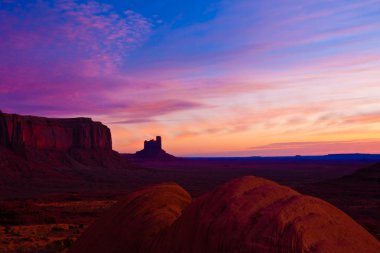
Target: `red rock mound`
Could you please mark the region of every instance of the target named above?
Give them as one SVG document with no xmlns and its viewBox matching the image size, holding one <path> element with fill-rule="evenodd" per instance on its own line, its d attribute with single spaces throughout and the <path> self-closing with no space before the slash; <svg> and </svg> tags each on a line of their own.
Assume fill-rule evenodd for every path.
<svg viewBox="0 0 380 253">
<path fill-rule="evenodd" d="M 118 204 L 86 230 L 86 233 L 79 239 L 70 252 L 83 252 L 102 253 L 107 252 L 111 253 L 118 252 L 146 252 L 146 246 L 150 245 L 152 241 L 160 231 L 168 227 L 176 220 L 183 210 L 191 201 L 190 195 L 183 189 L 175 184 L 162 184 L 140 190 L 129 195 L 126 199 L 119 202 Z"/>
<path fill-rule="evenodd" d="M 254 177 L 244 177 L 225 184 L 212 193 L 206 195 L 194 201 L 174 224 L 157 239 L 152 249 L 157 248 L 156 252 L 210 252 L 344 252 L 380 252 L 380 243 L 348 216 L 333 206 L 321 200 L 300 194 L 287 187 L 282 186 L 270 181 Z"/>
<path fill-rule="evenodd" d="M 178 202 L 171 195 L 170 191 L 180 192 L 178 185 L 174 188 L 165 188 L 165 196 L 161 195 L 156 201 L 154 193 L 159 189 L 155 186 L 136 193 L 121 203 L 86 231 L 71 252 L 100 252 L 94 250 L 104 244 L 108 246 L 102 252 L 145 252 L 180 253 L 263 252 L 364 252 L 371 253 L 380 252 L 380 243 L 364 229 L 340 210 L 329 204 L 319 199 L 302 195 L 293 190 L 270 181 L 255 177 L 244 177 L 224 184 L 213 192 L 202 196 L 191 203 L 173 224 L 174 219 L 179 215 L 181 208 L 177 208 L 174 215 L 170 216 L 170 221 L 163 218 L 157 219 L 158 213 L 162 213 L 162 207 L 166 214 L 172 208 L 167 208 L 166 203 L 173 207 L 172 201 Z M 144 216 L 141 210 L 148 211 Z M 156 226 L 165 220 L 164 225 Z M 136 196 L 139 196 L 139 201 L 135 201 Z M 186 195 L 182 189 L 181 194 Z"/>
</svg>

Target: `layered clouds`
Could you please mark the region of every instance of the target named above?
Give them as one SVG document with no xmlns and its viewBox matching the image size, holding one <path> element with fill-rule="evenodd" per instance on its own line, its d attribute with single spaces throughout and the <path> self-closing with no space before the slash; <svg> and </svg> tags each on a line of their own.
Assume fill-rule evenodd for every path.
<svg viewBox="0 0 380 253">
<path fill-rule="evenodd" d="M 377 143 L 380 136 L 380 71 L 380 0 L 352 1 L 348 0 L 290 1 L 213 1 L 191 4 L 199 7 L 196 12 L 189 14 L 180 2 L 143 5 L 134 0 L 124 4 L 114 2 L 61 0 L 56 1 L 0 1 L 0 55 L 0 107 L 3 111 L 51 116 L 89 116 L 109 124 L 113 132 L 115 147 L 119 151 L 132 152 L 140 147 L 143 139 L 160 134 L 165 136 L 167 149 L 178 155 L 221 155 L 300 154 L 353 152 L 354 142 L 358 143 L 356 152 L 380 152 Z M 288 146 L 281 143 L 297 143 Z"/>
<path fill-rule="evenodd" d="M 128 53 L 137 48 L 148 38 L 152 28 L 150 21 L 132 10 L 116 11 L 112 6 L 92 1 L 80 2 L 68 0 L 59 1 L 34 1 L 2 3 L 0 14 L 0 32 L 1 36 L 0 47 L 1 58 L 0 63 L 0 86 L 1 106 L 3 110 L 50 115 L 71 115 L 108 113 L 116 104 L 105 97 L 105 92 L 111 91 L 115 92 L 126 83 L 125 77 L 119 72 L 119 68 Z"/>
</svg>

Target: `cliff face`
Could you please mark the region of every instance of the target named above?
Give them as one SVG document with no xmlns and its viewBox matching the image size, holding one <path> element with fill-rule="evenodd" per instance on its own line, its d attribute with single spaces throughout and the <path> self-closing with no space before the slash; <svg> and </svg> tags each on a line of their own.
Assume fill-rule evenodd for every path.
<svg viewBox="0 0 380 253">
<path fill-rule="evenodd" d="M 112 143 L 110 129 L 106 126 L 99 122 L 95 122 L 88 118 L 71 118 L 67 119 L 49 118 L 30 116 L 23 116 L 15 114 L 8 114 L 0 112 L 0 145 L 14 149 L 27 148 L 43 150 L 52 150 L 67 151 L 74 148 L 83 149 L 91 149 L 112 150 Z"/>
<path fill-rule="evenodd" d="M 95 122 L 88 118 L 55 119 L 31 116 L 22 116 L 14 114 L 5 114 L 0 111 L 0 200 L 17 197 L 29 197 L 42 194 L 63 193 L 74 191 L 91 191 L 95 189 L 105 187 L 113 190 L 120 186 L 127 187 L 125 181 L 129 175 L 128 169 L 135 167 L 128 160 L 112 149 L 110 129 L 99 122 Z"/>
</svg>

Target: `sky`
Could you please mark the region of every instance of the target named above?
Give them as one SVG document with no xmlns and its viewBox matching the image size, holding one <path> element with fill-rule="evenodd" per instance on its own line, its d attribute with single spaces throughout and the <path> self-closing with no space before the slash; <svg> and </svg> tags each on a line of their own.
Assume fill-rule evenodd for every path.
<svg viewBox="0 0 380 253">
<path fill-rule="evenodd" d="M 166 0 L 82 1 L 70 0 L 28 1 L 0 0 L 0 108 L 3 112 L 53 117 L 90 117 L 111 127 L 114 150 L 132 153 L 142 148 L 143 140 L 162 135 L 165 150 L 177 156 L 203 156 L 300 155 L 339 153 L 380 153 L 380 0 L 214 0 L 184 1 Z"/>
</svg>

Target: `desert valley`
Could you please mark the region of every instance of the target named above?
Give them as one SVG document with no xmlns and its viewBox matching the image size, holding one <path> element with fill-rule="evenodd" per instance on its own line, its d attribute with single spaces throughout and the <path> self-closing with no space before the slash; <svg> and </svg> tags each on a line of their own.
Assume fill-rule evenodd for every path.
<svg viewBox="0 0 380 253">
<path fill-rule="evenodd" d="M 278 251 L 285 252 L 378 252 L 380 239 L 379 194 L 380 164 L 378 155 L 341 155 L 293 157 L 191 158 L 181 158 L 170 155 L 162 149 L 161 139 L 146 141 L 144 149 L 134 154 L 120 154 L 112 150 L 111 131 L 103 124 L 85 118 L 56 119 L 0 113 L 1 150 L 1 184 L 0 221 L 2 236 L 0 242 L 2 252 L 123 252 L 232 252 L 234 248 L 258 252 Z M 339 244 L 340 240 L 350 240 L 343 248 Z"/>
<path fill-rule="evenodd" d="M 380 253 L 380 0 L 132 0 L 0 0 L 0 253 Z"/>
</svg>

